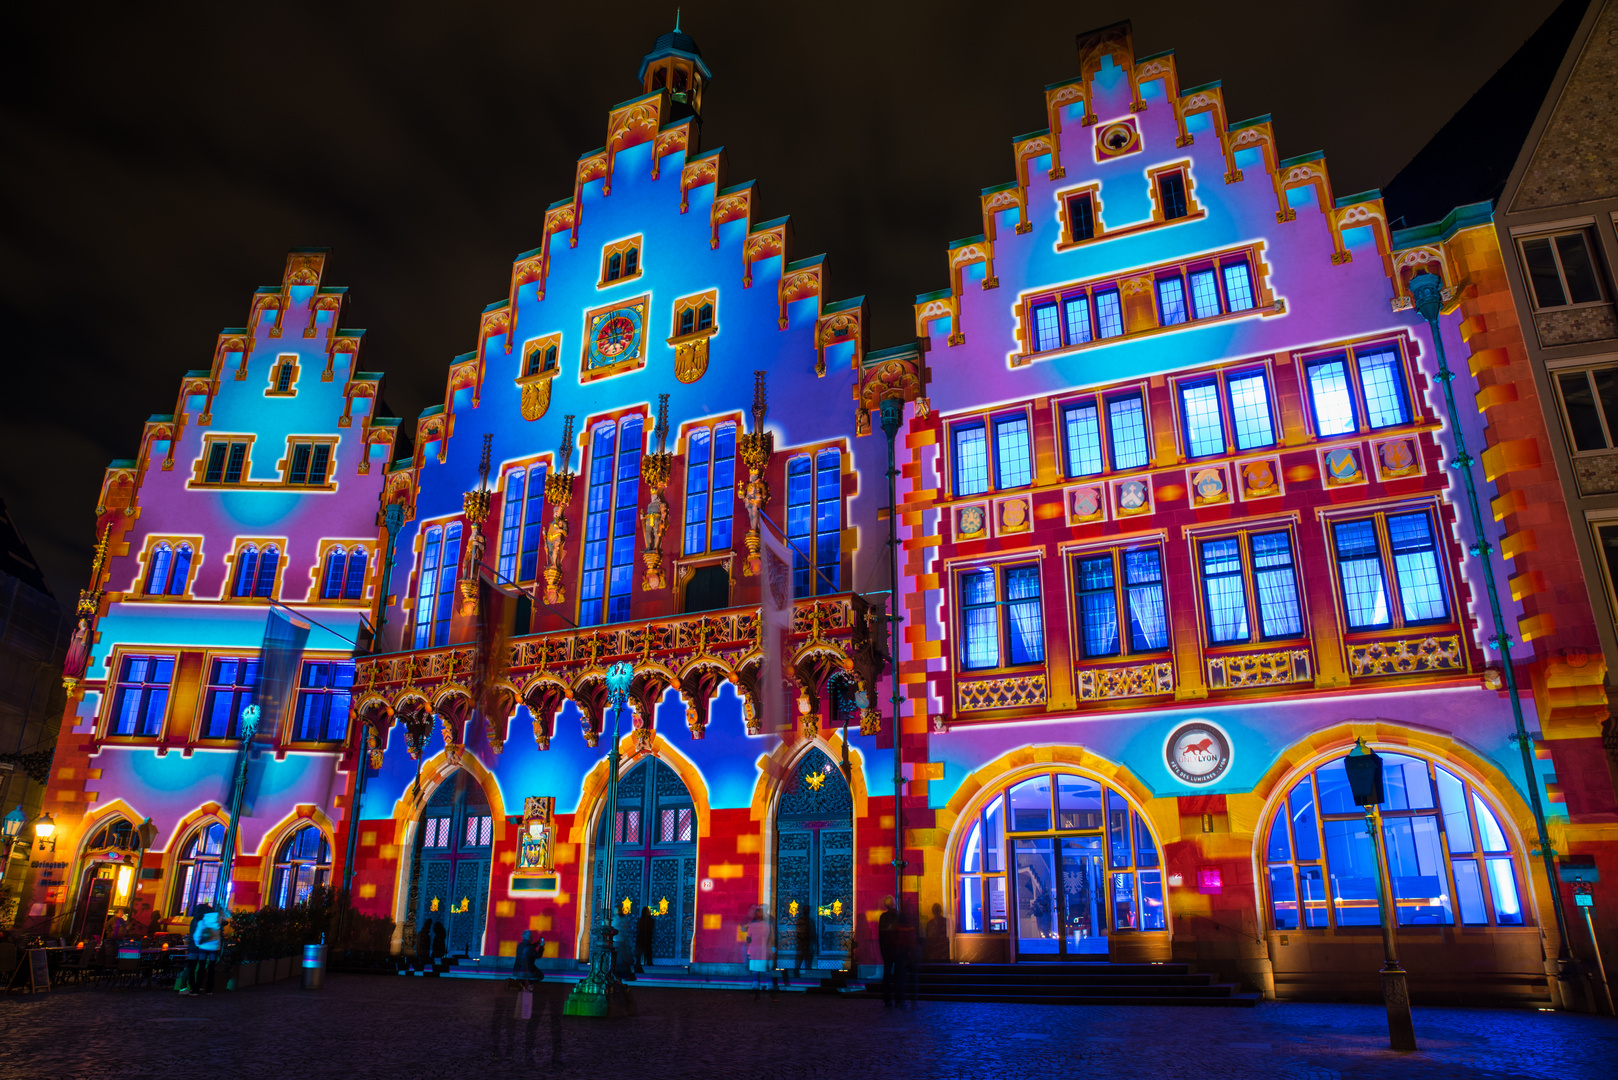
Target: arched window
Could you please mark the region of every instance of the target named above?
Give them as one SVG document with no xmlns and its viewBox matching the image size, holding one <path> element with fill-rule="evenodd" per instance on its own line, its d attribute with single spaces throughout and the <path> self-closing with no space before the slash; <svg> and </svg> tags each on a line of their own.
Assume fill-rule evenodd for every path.
<svg viewBox="0 0 1618 1080">
<path fill-rule="evenodd" d="M 544 370 L 549 371 L 556 370 L 558 353 L 556 344 L 548 346 L 545 353 Z"/>
<path fill-rule="evenodd" d="M 357 546 L 350 550 L 342 598 L 350 600 L 363 599 L 368 553 L 364 547 Z"/>
<path fill-rule="evenodd" d="M 665 69 L 659 68 L 653 72 L 652 90 L 657 90 L 665 87 L 667 80 L 667 73 Z"/>
<path fill-rule="evenodd" d="M 611 281 L 616 280 L 623 275 L 622 254 L 616 252 L 609 256 L 606 276 L 606 280 Z"/>
<path fill-rule="evenodd" d="M 278 549 L 273 545 L 267 545 L 261 550 L 253 595 L 257 597 L 270 597 L 274 589 L 278 559 Z"/>
<path fill-rule="evenodd" d="M 253 593 L 257 562 L 257 548 L 253 545 L 245 545 L 238 551 L 236 581 L 233 593 L 235 597 L 250 597 Z"/>
<path fill-rule="evenodd" d="M 713 324 L 713 308 L 711 303 L 703 303 L 698 310 L 697 321 L 697 329 L 700 331 L 711 329 Z"/>
<path fill-rule="evenodd" d="M 172 559 L 172 551 L 168 543 L 159 543 L 152 549 L 149 569 L 144 592 L 148 595 L 162 595 L 166 590 Z"/>
<path fill-rule="evenodd" d="M 1159 850 L 1147 822 L 1119 791 L 1084 776 L 1056 772 L 1022 779 L 987 803 L 971 820 L 956 857 L 959 930 L 964 933 L 1010 933 L 1015 956 L 1107 954 L 1107 937 L 1118 932 L 1167 930 Z"/>
<path fill-rule="evenodd" d="M 681 311 L 679 317 L 679 333 L 681 336 L 691 334 L 694 330 L 694 312 L 688 308 Z"/>
<path fill-rule="evenodd" d="M 1494 811 L 1473 784 L 1443 766 L 1409 755 L 1383 752 L 1383 851 L 1399 925 L 1454 925 L 1457 920 L 1464 925 L 1523 926 L 1525 918 L 1511 844 Z M 1363 810 L 1353 802 L 1342 756 L 1307 773 L 1291 787 L 1269 826 L 1265 849 L 1272 923 L 1278 930 L 1380 925 L 1377 881 L 1379 870 Z"/>
<path fill-rule="evenodd" d="M 676 93 L 685 91 L 687 84 L 687 77 L 686 72 L 682 69 L 676 68 L 673 73 L 673 89 Z"/>
<path fill-rule="evenodd" d="M 342 546 L 334 546 L 329 550 L 323 580 L 321 596 L 325 600 L 338 599 L 341 595 L 346 563 L 346 555 Z"/>
<path fill-rule="evenodd" d="M 87 851 L 113 850 L 132 850 L 135 845 L 135 835 L 133 827 L 128 820 L 119 817 L 99 828 L 87 846 Z"/>
<path fill-rule="evenodd" d="M 625 252 L 624 267 L 624 276 L 634 276 L 638 271 L 638 248 L 631 247 Z"/>
<path fill-rule="evenodd" d="M 192 557 L 192 549 L 189 544 L 181 543 L 176 550 L 166 592 L 171 595 L 184 595 L 188 584 L 189 572 Z"/>
<path fill-rule="evenodd" d="M 173 895 L 174 912 L 189 917 L 197 904 L 214 902 L 225 830 L 224 824 L 216 821 L 201 824 L 190 834 L 182 845 L 175 869 L 175 891 Z"/>
<path fill-rule="evenodd" d="M 306 901 L 313 887 L 327 884 L 331 868 L 331 850 L 323 832 L 315 825 L 304 825 L 293 833 L 281 846 L 276 856 L 272 884 L 267 900 L 270 906 L 284 908 Z"/>
</svg>

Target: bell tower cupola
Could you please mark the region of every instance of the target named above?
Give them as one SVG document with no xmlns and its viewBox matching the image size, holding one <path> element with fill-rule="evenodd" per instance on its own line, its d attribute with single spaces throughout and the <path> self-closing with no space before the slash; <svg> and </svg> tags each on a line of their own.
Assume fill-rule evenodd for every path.
<svg viewBox="0 0 1618 1080">
<path fill-rule="evenodd" d="M 695 40 L 681 30 L 678 12 L 674 30 L 657 38 L 651 51 L 643 58 L 639 73 L 644 91 L 649 93 L 667 89 L 673 106 L 669 118 L 673 122 L 692 116 L 694 123 L 694 136 L 700 132 L 702 98 L 711 76 Z"/>
</svg>

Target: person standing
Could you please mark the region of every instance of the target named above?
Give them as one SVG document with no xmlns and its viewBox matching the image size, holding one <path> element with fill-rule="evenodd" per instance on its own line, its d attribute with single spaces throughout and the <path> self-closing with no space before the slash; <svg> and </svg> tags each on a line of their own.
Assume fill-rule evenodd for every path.
<svg viewBox="0 0 1618 1080">
<path fill-rule="evenodd" d="M 812 968 L 816 954 L 815 945 L 816 932 L 814 922 L 806 908 L 800 910 L 795 929 L 795 942 L 796 946 L 793 973 L 793 977 L 799 977 L 803 969 Z"/>
<path fill-rule="evenodd" d="M 883 966 L 882 989 L 884 1007 L 893 1007 L 896 997 L 902 997 L 902 989 L 897 982 L 902 973 L 899 951 L 899 919 L 894 897 L 890 895 L 884 898 L 884 908 L 878 920 L 877 932 L 878 944 Z"/>
<path fill-rule="evenodd" d="M 932 917 L 925 926 L 925 959 L 932 962 L 947 962 L 950 957 L 950 947 L 948 922 L 944 916 L 942 905 L 936 902 L 932 908 Z"/>
<path fill-rule="evenodd" d="M 649 906 L 643 906 L 636 928 L 636 944 L 637 970 L 644 971 L 645 967 L 653 964 L 653 952 L 655 937 L 655 918 Z"/>
<path fill-rule="evenodd" d="M 769 960 L 771 953 L 771 927 L 765 916 L 763 906 L 753 908 L 746 934 L 748 967 L 753 977 L 752 991 L 756 1000 L 764 988 L 765 976 L 769 969 Z M 773 977 L 770 982 L 772 992 L 776 989 Z"/>
<path fill-rule="evenodd" d="M 432 946 L 431 955 L 435 961 L 441 959 L 447 955 L 447 931 L 443 921 L 434 919 L 432 933 Z"/>
<path fill-rule="evenodd" d="M 189 975 L 189 988 L 186 993 L 191 996 L 210 995 L 214 994 L 214 985 L 217 963 L 223 946 L 223 921 L 220 913 L 210 905 L 202 904 L 196 910 L 190 937 L 196 952 Z"/>
</svg>

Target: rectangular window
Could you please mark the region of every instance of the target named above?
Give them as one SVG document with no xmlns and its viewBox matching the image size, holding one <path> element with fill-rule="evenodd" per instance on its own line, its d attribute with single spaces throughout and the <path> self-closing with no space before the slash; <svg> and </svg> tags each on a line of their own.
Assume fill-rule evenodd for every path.
<svg viewBox="0 0 1618 1080">
<path fill-rule="evenodd" d="M 286 483 L 296 486 L 316 486 L 325 485 L 331 449 L 330 443 L 293 442 L 289 446 L 289 457 L 290 463 Z"/>
<path fill-rule="evenodd" d="M 1078 614 L 1082 655 L 1087 659 L 1115 656 L 1119 651 L 1117 600 L 1112 553 L 1075 560 L 1075 587 L 1078 603 Z"/>
<path fill-rule="evenodd" d="M 525 509 L 523 513 L 521 552 L 516 580 L 525 582 L 535 580 L 539 572 L 539 559 L 545 529 L 543 515 L 545 504 L 545 489 L 548 472 L 547 466 L 541 463 L 531 467 L 528 474 Z"/>
<path fill-rule="evenodd" d="M 1094 239 L 1094 217 L 1092 201 L 1090 194 L 1084 193 L 1068 197 L 1067 201 L 1070 241 L 1075 242 Z"/>
<path fill-rule="evenodd" d="M 1190 278 L 1193 316 L 1199 320 L 1221 314 L 1218 285 L 1215 272 L 1212 269 L 1192 272 Z"/>
<path fill-rule="evenodd" d="M 434 526 L 427 530 L 423 548 L 423 559 L 416 603 L 415 648 L 442 647 L 447 644 L 460 554 L 461 524 L 455 521 L 446 527 Z"/>
<path fill-rule="evenodd" d="M 225 483 L 234 484 L 240 482 L 246 458 L 247 442 L 233 442 L 215 441 L 210 444 L 209 455 L 204 475 L 204 483 Z"/>
<path fill-rule="evenodd" d="M 1130 653 L 1158 652 L 1167 648 L 1167 628 L 1161 553 L 1156 547 L 1081 556 L 1073 561 L 1081 653 L 1086 660 L 1119 655 L 1124 650 L 1120 626 L 1128 626 L 1127 648 Z M 1121 559 L 1123 589 L 1119 593 L 1115 560 Z"/>
<path fill-rule="evenodd" d="M 1602 297 L 1596 265 L 1585 229 L 1549 236 L 1522 240 L 1521 247 L 1537 309 L 1546 309 L 1600 301 Z"/>
<path fill-rule="evenodd" d="M 1177 275 L 1173 277 L 1159 279 L 1156 283 L 1160 325 L 1165 326 L 1181 324 L 1187 321 L 1188 314 L 1183 280 Z"/>
<path fill-rule="evenodd" d="M 1306 368 L 1306 378 L 1314 415 L 1316 431 L 1319 436 L 1324 437 L 1354 432 L 1357 428 L 1357 418 L 1348 378 L 1346 357 L 1339 356 L 1310 363 Z"/>
<path fill-rule="evenodd" d="M 1115 289 L 1095 293 L 1096 313 L 1099 337 L 1105 339 L 1121 336 L 1124 332 L 1119 293 Z"/>
<path fill-rule="evenodd" d="M 258 675 L 259 663 L 258 659 L 238 658 L 215 658 L 212 663 L 205 703 L 203 737 L 210 739 L 234 739 L 238 737 L 240 720 L 243 710 L 252 703 Z"/>
<path fill-rule="evenodd" d="M 1225 453 L 1226 447 L 1216 381 L 1208 380 L 1189 384 L 1182 383 L 1179 388 L 1183 428 L 1188 456 L 1194 458 Z"/>
<path fill-rule="evenodd" d="M 793 552 L 794 570 L 794 595 L 801 597 L 834 593 L 839 588 L 841 552 L 841 457 L 839 449 L 824 449 L 813 460 L 808 454 L 795 457 L 788 462 L 787 539 Z"/>
<path fill-rule="evenodd" d="M 109 733 L 119 735 L 156 736 L 162 734 L 174 665 L 174 657 L 125 656 L 122 660 L 113 699 L 112 714 Z"/>
<path fill-rule="evenodd" d="M 593 433 L 580 602 L 580 625 L 598 625 L 621 621 L 629 617 L 633 570 L 636 562 L 639 475 L 643 420 L 638 415 L 622 421 L 621 428 L 610 423 L 598 425 Z"/>
<path fill-rule="evenodd" d="M 1081 294 L 1066 299 L 1064 303 L 1065 325 L 1068 345 L 1087 343 L 1092 340 L 1092 336 L 1089 309 L 1089 299 L 1087 295 Z"/>
<path fill-rule="evenodd" d="M 1409 423 L 1411 419 L 1397 350 L 1390 347 L 1371 352 L 1355 352 L 1368 421 L 1372 430 Z"/>
<path fill-rule="evenodd" d="M 688 441 L 683 550 L 688 555 L 707 552 L 708 484 L 712 436 L 708 429 L 700 429 L 690 433 Z"/>
<path fill-rule="evenodd" d="M 1301 607 L 1289 533 L 1281 531 L 1254 535 L 1250 539 L 1251 553 L 1258 604 L 1261 637 L 1265 639 L 1296 637 L 1302 633 Z"/>
<path fill-rule="evenodd" d="M 1239 539 L 1235 536 L 1201 542 L 1200 548 L 1208 637 L 1212 645 L 1250 641 L 1245 584 L 1242 569 Z"/>
<path fill-rule="evenodd" d="M 956 496 L 967 496 L 985 493 L 988 489 L 988 466 L 986 433 L 982 423 L 954 427 L 952 431 L 954 462 L 954 488 Z"/>
<path fill-rule="evenodd" d="M 353 662 L 335 661 L 331 662 L 307 662 L 303 664 L 297 703 L 297 740 L 302 741 L 340 741 L 345 738 L 354 676 Z"/>
<path fill-rule="evenodd" d="M 1032 310 L 1035 334 L 1034 351 L 1040 352 L 1061 348 L 1061 329 L 1057 305 L 1053 302 L 1036 305 Z"/>
<path fill-rule="evenodd" d="M 1181 218 L 1187 216 L 1187 204 L 1185 178 L 1183 172 L 1177 170 L 1159 175 L 1157 179 L 1160 206 L 1165 221 Z"/>
<path fill-rule="evenodd" d="M 1447 599 L 1438 563 L 1438 555 L 1430 517 L 1425 511 L 1388 516 L 1386 522 L 1404 624 L 1408 626 L 1448 621 Z"/>
<path fill-rule="evenodd" d="M 1135 653 L 1165 650 L 1168 646 L 1167 637 L 1166 602 L 1164 593 L 1161 552 L 1155 548 L 1124 551 L 1126 601 L 1130 631 L 1130 650 Z"/>
<path fill-rule="evenodd" d="M 1067 405 L 1063 411 L 1063 419 L 1067 451 L 1067 472 L 1070 477 L 1097 475 L 1103 471 L 1099 417 L 1094 401 Z"/>
<path fill-rule="evenodd" d="M 1120 470 L 1139 468 L 1147 464 L 1150 456 L 1147 439 L 1143 403 L 1139 393 L 1108 400 L 1108 425 L 1113 469 Z"/>
<path fill-rule="evenodd" d="M 1603 369 L 1557 374 L 1557 380 L 1575 450 L 1579 452 L 1597 451 L 1618 448 L 1618 368 Z"/>
<path fill-rule="evenodd" d="M 1228 376 L 1227 383 L 1232 419 L 1235 430 L 1237 450 L 1244 450 L 1272 446 L 1276 442 L 1265 373 L 1261 371 Z"/>
<path fill-rule="evenodd" d="M 517 561 L 520 545 L 523 520 L 523 498 L 525 490 L 526 470 L 516 469 L 507 473 L 504 479 L 504 492 L 501 502 L 501 509 L 497 572 L 503 580 L 509 582 L 517 580 Z"/>
<path fill-rule="evenodd" d="M 1252 309 L 1255 305 L 1250 269 L 1246 261 L 1224 264 L 1222 268 L 1225 285 L 1226 311 L 1237 312 Z"/>
<path fill-rule="evenodd" d="M 714 433 L 709 506 L 710 525 L 708 550 L 719 551 L 729 549 L 733 541 L 733 528 L 735 476 L 736 425 L 727 423 L 718 426 Z"/>
<path fill-rule="evenodd" d="M 962 665 L 967 671 L 1041 663 L 1044 659 L 1043 625 L 1037 565 L 1018 565 L 1006 567 L 985 567 L 962 572 L 958 576 L 962 629 Z"/>
<path fill-rule="evenodd" d="M 1374 522 L 1370 520 L 1336 523 L 1333 529 L 1346 621 L 1351 631 L 1391 626 L 1392 620 Z"/>
<path fill-rule="evenodd" d="M 1026 416 L 997 418 L 994 423 L 997 489 L 1003 490 L 1028 485 L 1031 481 L 1031 468 L 1028 423 Z"/>
</svg>

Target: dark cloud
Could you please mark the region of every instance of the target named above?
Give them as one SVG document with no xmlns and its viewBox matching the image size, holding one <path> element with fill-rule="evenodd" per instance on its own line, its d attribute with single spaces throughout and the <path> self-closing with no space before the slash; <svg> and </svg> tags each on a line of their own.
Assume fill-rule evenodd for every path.
<svg viewBox="0 0 1618 1080">
<path fill-rule="evenodd" d="M 70 599 L 87 569 L 93 502 L 105 462 L 134 453 L 142 420 L 173 409 L 181 372 L 207 364 L 217 329 L 244 323 L 252 287 L 278 279 L 285 249 L 312 244 L 335 248 L 327 282 L 352 287 L 351 325 L 368 327 L 366 365 L 388 372 L 388 399 L 406 419 L 440 396 L 447 359 L 471 347 L 482 305 L 505 295 L 512 256 L 537 245 L 544 206 L 570 194 L 574 159 L 603 142 L 607 107 L 633 95 L 639 58 L 672 20 L 673 3 L 314 4 L 9 5 L 0 16 L 0 349 L 8 419 L 0 487 L 57 595 Z M 1184 85 L 1221 79 L 1232 119 L 1272 112 L 1283 155 L 1324 149 L 1340 195 L 1385 183 L 1547 16 L 1553 0 L 1379 4 L 900 3 L 864 1 L 796 5 L 686 3 L 684 21 L 716 75 L 705 112 L 704 146 L 727 146 L 731 181 L 757 179 L 760 218 L 792 214 L 798 256 L 829 253 L 831 297 L 869 296 L 878 346 L 907 339 L 913 295 L 945 285 L 945 241 L 979 231 L 977 189 L 1012 178 L 1010 138 L 1045 125 L 1041 87 L 1076 72 L 1075 33 L 1132 17 L 1140 55 L 1175 48 Z"/>
</svg>

